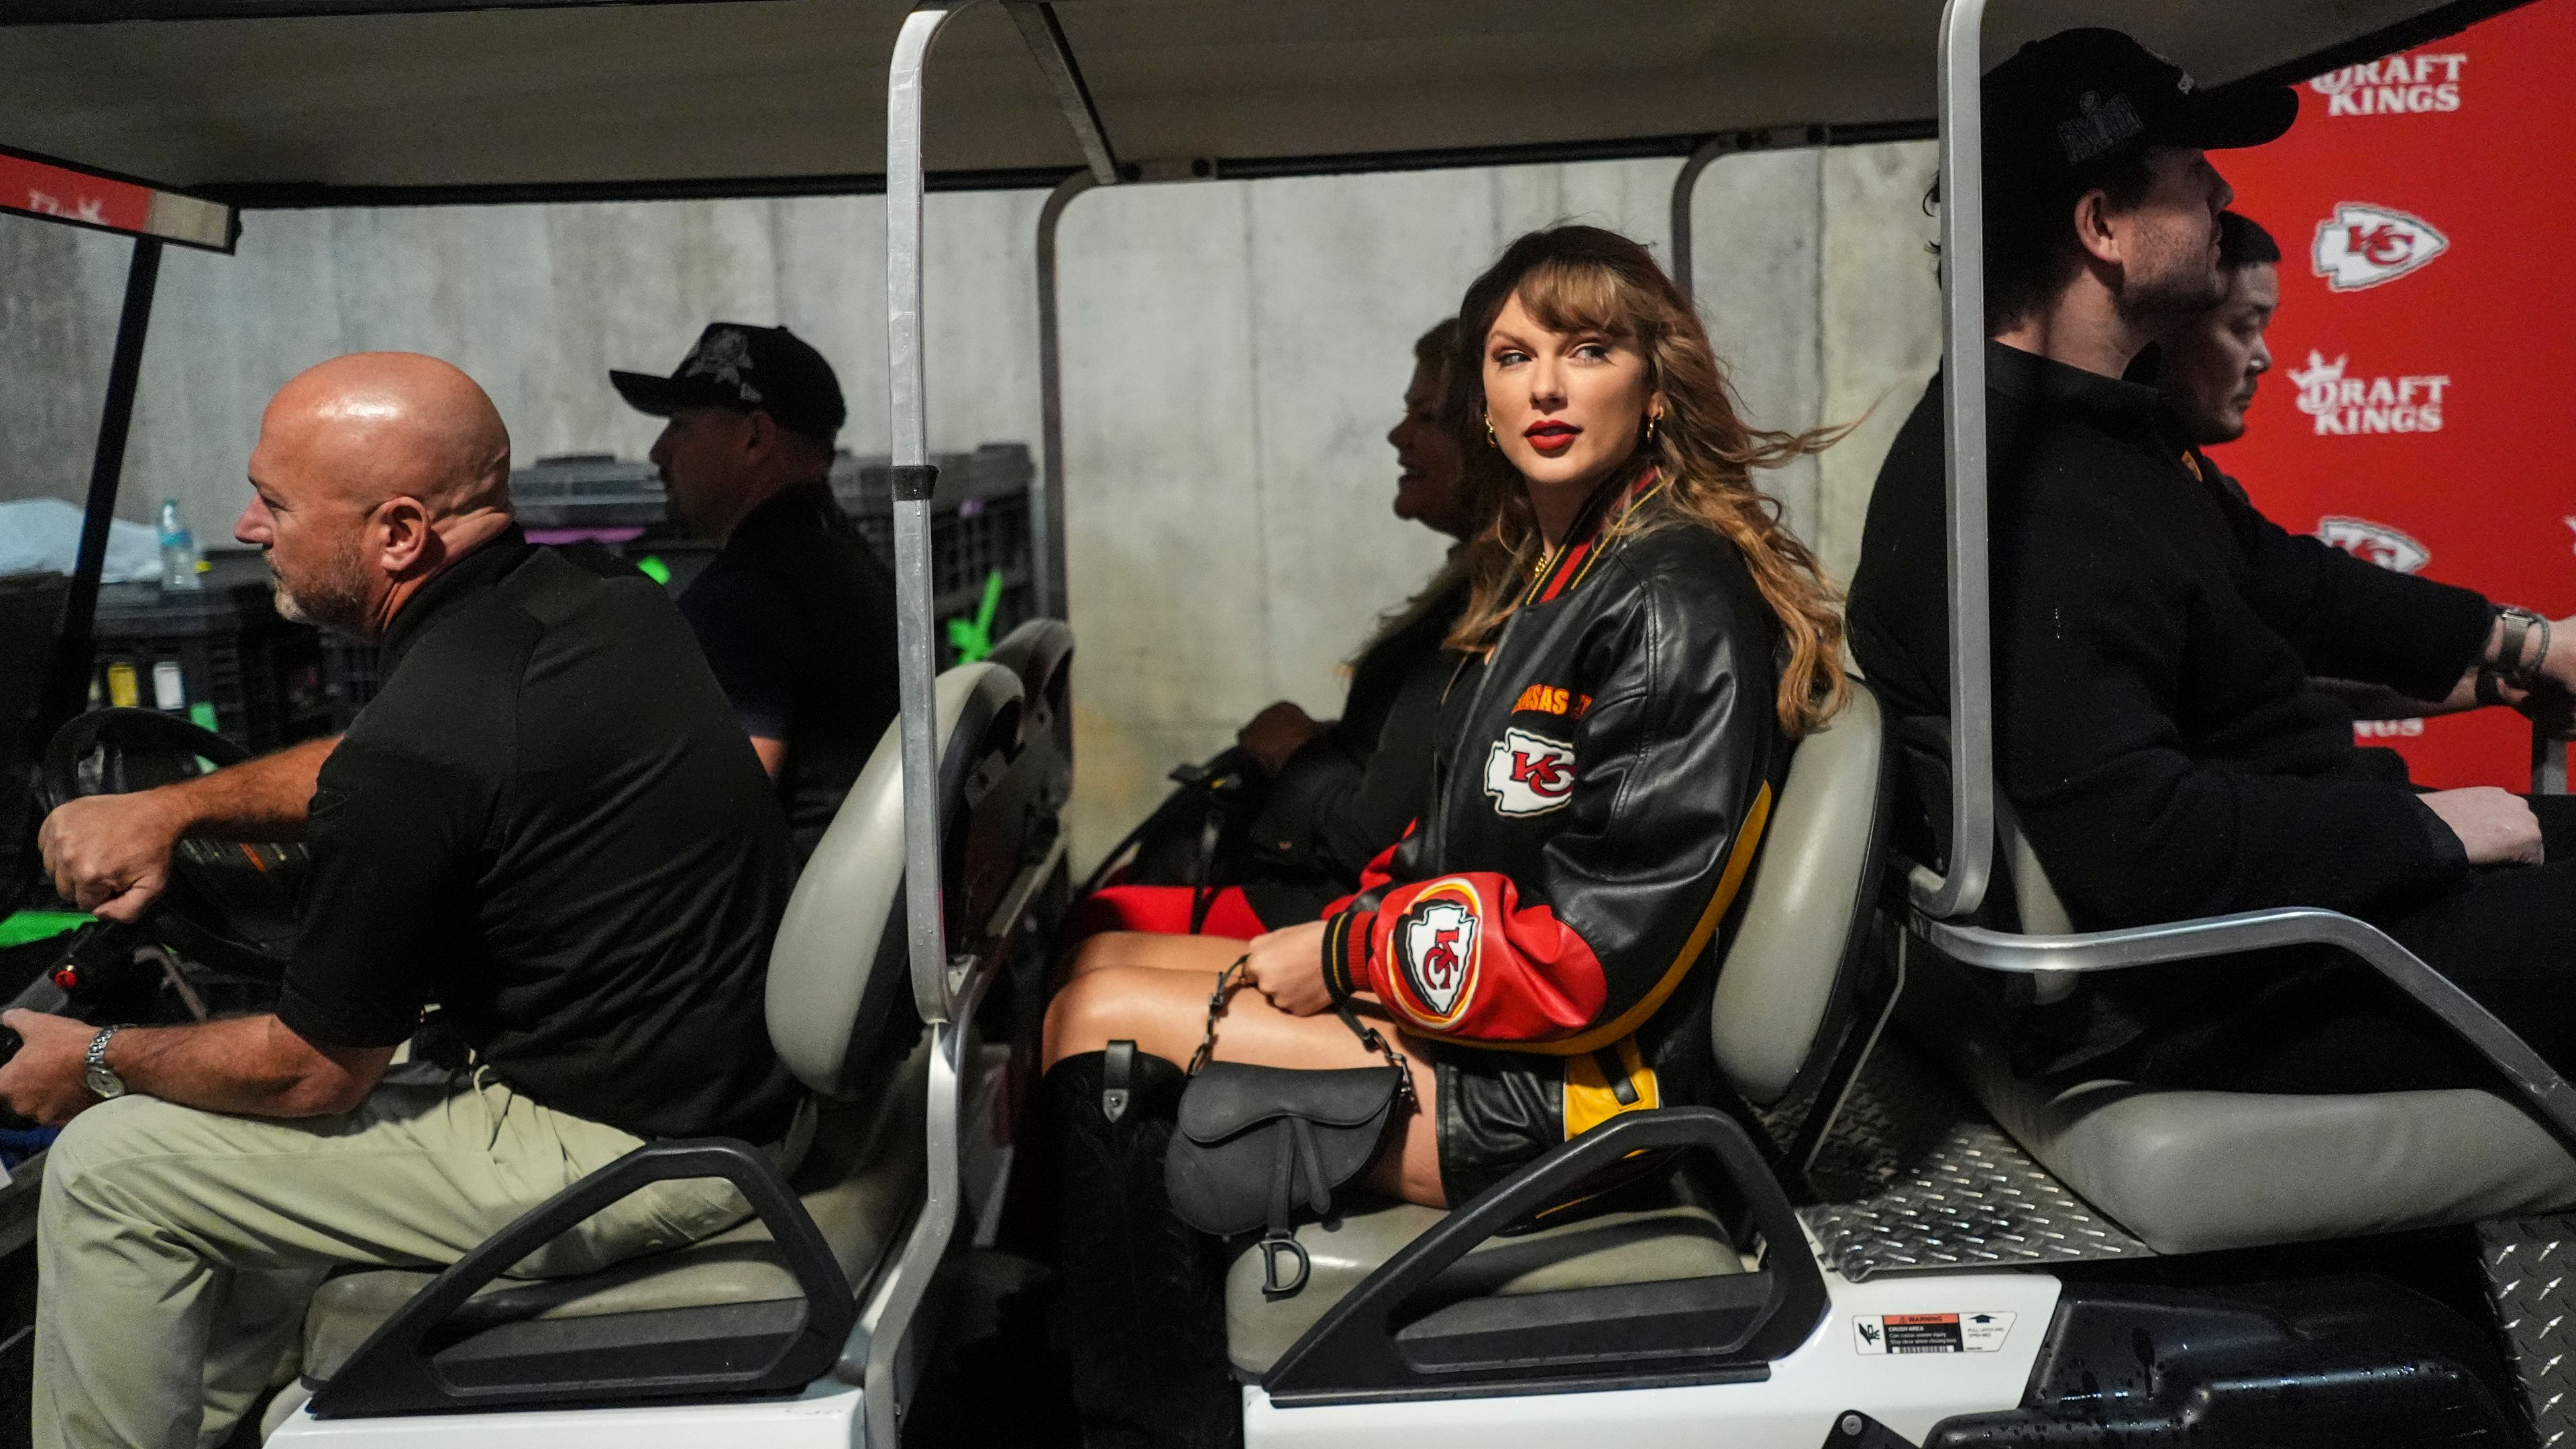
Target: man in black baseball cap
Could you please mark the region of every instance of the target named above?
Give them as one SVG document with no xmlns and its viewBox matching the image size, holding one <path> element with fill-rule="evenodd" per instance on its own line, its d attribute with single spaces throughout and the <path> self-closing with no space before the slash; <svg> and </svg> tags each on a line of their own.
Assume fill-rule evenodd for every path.
<svg viewBox="0 0 2576 1449">
<path fill-rule="evenodd" d="M 2271 140 L 2295 118 L 2298 98 L 2282 86 L 2201 91 L 2177 68 L 2116 31 L 2071 30 L 2024 47 L 1985 78 L 1983 156 L 1983 205 L 1996 782 L 2078 930 L 2111 929 L 2283 906 L 2323 906 L 2375 921 L 2490 1008 L 2563 1071 L 2576 1059 L 2576 866 L 2576 810 L 2559 818 L 2498 789 L 2417 792 L 2395 753 L 2355 746 L 2350 710 L 2311 681 L 2336 676 L 2438 701 L 2487 666 L 2521 689 L 2576 676 L 2576 647 L 2532 616 L 2512 617 L 2473 592 L 2381 569 L 2270 521 L 2206 462 L 2154 388 L 2121 377 L 2149 341 L 2224 298 L 2219 217 L 2233 194 L 2203 153 Z M 2232 957 L 2221 971 L 2150 967 L 2080 984 L 2072 1000 L 2020 1012 L 2012 1049 L 2020 1068 L 2225 1090 L 2332 1091 L 2483 1085 L 2483 1072 L 2443 1031 L 2346 962 Z M 1937 379 L 1897 437 L 1876 484 L 1847 611 L 1852 651 L 1899 723 L 1923 814 L 1908 853 L 1935 862 L 1946 830 L 1948 677 L 1942 383 Z"/>
<path fill-rule="evenodd" d="M 2118 31 L 2083 27 L 2027 44 L 1987 75 L 1982 99 L 1988 330 L 1998 335 L 2077 282 L 2060 321 L 2090 328 L 2104 345 L 2126 346 L 2132 354 L 2173 319 L 2203 311 L 2225 292 L 2217 267 L 2218 215 L 2233 195 L 2202 152 L 2259 145 L 2280 136 L 2296 117 L 2297 97 L 2288 87 L 2201 89 L 2179 68 Z M 2076 362 L 2090 368 L 2107 353 Z"/>
<path fill-rule="evenodd" d="M 612 370 L 611 381 L 631 406 L 670 420 L 651 451 L 673 516 L 723 549 L 678 600 L 760 759 L 776 781 L 800 868 L 899 707 L 891 574 L 831 495 L 833 441 L 847 413 L 835 374 L 819 352 L 786 329 L 719 322 L 707 327 L 670 377 Z"/>
</svg>

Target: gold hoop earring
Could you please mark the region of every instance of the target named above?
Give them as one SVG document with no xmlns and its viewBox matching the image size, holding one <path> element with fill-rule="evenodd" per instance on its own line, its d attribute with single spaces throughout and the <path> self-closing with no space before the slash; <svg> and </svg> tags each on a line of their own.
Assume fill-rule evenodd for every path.
<svg viewBox="0 0 2576 1449">
<path fill-rule="evenodd" d="M 1487 439 L 1489 447 L 1499 450 L 1499 441 L 1488 413 L 1483 419 L 1485 435 Z"/>
<path fill-rule="evenodd" d="M 1660 420 L 1660 413 L 1650 413 L 1646 422 L 1643 442 L 1648 445 L 1652 445 L 1655 441 Z"/>
</svg>

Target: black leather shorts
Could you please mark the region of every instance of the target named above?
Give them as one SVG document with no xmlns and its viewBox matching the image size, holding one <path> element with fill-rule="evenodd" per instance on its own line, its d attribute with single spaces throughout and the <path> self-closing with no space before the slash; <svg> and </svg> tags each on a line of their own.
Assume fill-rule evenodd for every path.
<svg viewBox="0 0 2576 1449">
<path fill-rule="evenodd" d="M 1642 1063 L 1634 1037 L 1592 1053 L 1572 1056 L 1483 1050 L 1419 1043 L 1435 1057 L 1439 1108 L 1438 1145 L 1444 1193 L 1453 1208 L 1503 1180 L 1527 1162 L 1618 1113 L 1662 1105 L 1657 1078 Z"/>
</svg>

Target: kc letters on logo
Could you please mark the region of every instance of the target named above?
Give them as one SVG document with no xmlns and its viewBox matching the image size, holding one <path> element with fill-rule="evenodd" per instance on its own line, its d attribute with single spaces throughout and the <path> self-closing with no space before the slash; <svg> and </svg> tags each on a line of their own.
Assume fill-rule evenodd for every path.
<svg viewBox="0 0 2576 1449">
<path fill-rule="evenodd" d="M 1571 744 L 1512 727 L 1491 748 L 1482 783 L 1500 815 L 1511 817 L 1539 815 L 1559 808 L 1569 801 L 1575 781 L 1575 756 Z"/>
<path fill-rule="evenodd" d="M 2448 249 L 2449 239 L 2421 218 L 2368 203 L 2344 202 L 2317 227 L 2312 248 L 2312 271 L 2337 292 L 2376 287 L 2420 268 Z"/>
<path fill-rule="evenodd" d="M 1396 952 L 1405 989 L 1434 1022 L 1446 1022 L 1464 1010 L 1472 994 L 1478 919 L 1470 904 L 1447 894 L 1436 884 L 1424 892 L 1407 911 L 1395 933 Z"/>
</svg>

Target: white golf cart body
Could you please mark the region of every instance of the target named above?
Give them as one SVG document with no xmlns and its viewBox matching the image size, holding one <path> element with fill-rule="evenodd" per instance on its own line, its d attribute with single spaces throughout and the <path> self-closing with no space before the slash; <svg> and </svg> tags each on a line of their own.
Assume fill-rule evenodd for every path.
<svg viewBox="0 0 2576 1449">
<path fill-rule="evenodd" d="M 981 1156 L 973 1007 L 1054 851 L 1052 830 L 1017 829 L 993 916 L 961 942 L 942 836 L 976 820 L 951 783 L 1008 777 L 1044 737 L 1062 769 L 1062 639 L 1039 668 L 933 675 L 923 405 L 922 194 L 933 186 L 1054 185 L 1038 246 L 1047 445 L 1036 549 L 1041 610 L 1063 610 L 1053 231 L 1065 205 L 1092 186 L 1586 157 L 1683 155 L 1675 263 L 1686 270 L 1689 182 L 1727 150 L 1940 134 L 1949 416 L 1953 831 L 1945 876 L 1920 867 L 1885 893 L 1886 724 L 1869 698 L 1798 751 L 1719 980 L 1711 1028 L 1732 1087 L 1782 1139 L 1769 1153 L 1735 1120 L 1690 1108 L 1623 1116 L 1451 1214 L 1388 1204 L 1300 1230 L 1315 1268 L 1305 1293 L 1273 1299 L 1245 1261 L 1229 1283 L 1229 1332 L 1252 1446 L 1728 1445 L 1912 1444 L 2041 1402 L 2084 1326 L 2054 1265 L 2280 1245 L 2449 1224 L 2489 1222 L 2500 1312 L 2542 1289 L 2514 1269 L 2515 1219 L 2576 1205 L 2576 1094 L 2486 1013 L 2372 928 L 2321 910 L 2075 936 L 1992 791 L 1978 207 L 1977 76 L 2020 42 L 2075 23 L 2117 24 L 2212 84 L 2293 80 L 2430 39 L 2510 6 L 2485 0 L 2282 0 L 2258 6 L 1928 3 L 1900 0 L 1750 6 L 1643 0 L 1576 6 L 1476 0 L 1094 0 L 901 7 L 855 0 L 696 0 L 602 8 L 567 0 L 19 0 L 0 21 L 16 60 L 0 145 L 154 182 L 214 207 L 885 190 L 903 718 L 834 829 L 838 866 L 806 878 L 791 913 L 772 1010 L 822 1025 L 781 1048 L 818 1094 L 847 1094 L 849 1048 L 891 976 L 930 1026 L 910 1097 L 878 1091 L 839 1182 L 765 1205 L 761 1226 L 455 1328 L 438 1322 L 508 1260 L 335 1282 L 308 1334 L 315 1400 L 280 1416 L 274 1444 L 897 1443 L 936 1302 L 932 1274 L 992 1179 Z M 2065 977 L 2303 940 L 2338 945 L 2382 972 L 2499 1065 L 2520 1101 L 2472 1091 L 2291 1098 L 2020 1081 L 1933 982 L 1971 970 Z M 701 1370 L 546 1375 L 549 1342 L 567 1363 L 618 1339 L 561 1324 L 741 1308 L 777 1341 L 848 1323 L 797 1385 L 718 1381 L 737 1345 L 708 1327 Z M 1594 1169 L 1644 1148 L 1714 1159 L 1717 1185 L 1532 1233 L 1493 1235 Z M 2172 1360 L 2105 1394 L 2164 1412 L 2160 1392 L 2219 1393 Z M 1893 1041 L 1899 996 L 1936 1018 L 1947 1071 Z M 2553 1366 L 2530 1358 L 2520 1387 L 2554 1433 Z M 2362 1369 L 2440 1379 L 2403 1345 Z M 2018 916 L 1980 915 L 1999 858 Z M 116 472 L 104 449 L 91 511 L 112 504 Z"/>
</svg>

